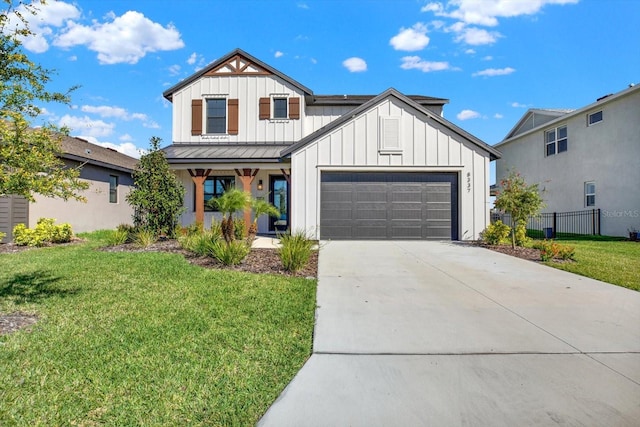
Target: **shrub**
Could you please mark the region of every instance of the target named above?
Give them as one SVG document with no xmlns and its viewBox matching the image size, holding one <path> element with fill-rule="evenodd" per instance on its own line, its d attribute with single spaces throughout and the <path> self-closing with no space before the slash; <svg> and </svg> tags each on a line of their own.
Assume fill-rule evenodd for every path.
<svg viewBox="0 0 640 427">
<path fill-rule="evenodd" d="M 234 233 L 235 239 L 240 240 L 244 239 L 246 231 L 246 224 L 244 220 L 245 219 L 234 219 L 233 221 L 234 229 Z"/>
<path fill-rule="evenodd" d="M 14 241 L 17 245 L 24 246 L 42 246 L 49 243 L 65 243 L 71 241 L 73 234 L 71 225 L 66 223 L 54 226 L 55 220 L 51 218 L 40 218 L 37 223 L 34 229 L 29 229 L 23 224 L 16 225 L 13 230 Z"/>
<path fill-rule="evenodd" d="M 218 237 L 223 237 L 222 226 L 220 222 L 216 221 L 216 219 L 212 218 L 210 230 L 210 232 L 214 235 Z"/>
<path fill-rule="evenodd" d="M 279 236 L 281 245 L 277 252 L 286 271 L 295 272 L 305 267 L 309 260 L 314 243 L 304 232 L 296 232 L 292 234 L 283 234 Z"/>
<path fill-rule="evenodd" d="M 135 226 L 128 224 L 122 223 L 117 226 L 116 231 L 126 234 L 126 238 L 124 242 L 122 243 L 132 243 L 138 230 Z"/>
<path fill-rule="evenodd" d="M 558 258 L 564 260 L 573 260 L 575 255 L 575 248 L 571 246 L 558 243 L 551 240 L 545 240 L 535 244 L 534 245 L 535 248 L 540 250 L 541 260 L 546 262 L 551 261 Z"/>
<path fill-rule="evenodd" d="M 185 235 L 178 240 L 182 248 L 183 248 L 200 256 L 214 256 L 214 246 L 221 238 L 221 236 L 209 231 L 199 234 Z"/>
<path fill-rule="evenodd" d="M 146 248 L 156 242 L 157 238 L 154 232 L 148 229 L 140 230 L 134 234 L 133 243 L 137 246 L 144 248 Z"/>
<path fill-rule="evenodd" d="M 505 244 L 508 243 L 508 238 L 511 228 L 500 220 L 498 220 L 495 222 L 490 224 L 485 230 L 480 233 L 480 237 L 482 241 L 488 244 L 493 245 Z"/>
<path fill-rule="evenodd" d="M 107 236 L 107 246 L 116 246 L 121 245 L 126 243 L 128 238 L 128 233 L 124 230 L 116 230 L 111 231 Z"/>
<path fill-rule="evenodd" d="M 204 232 L 204 228 L 202 223 L 196 222 L 194 222 L 185 228 L 186 235 L 189 236 L 193 236 L 201 234 Z"/>
<path fill-rule="evenodd" d="M 6 233 L 0 232 L 0 241 L 6 237 Z"/>
<path fill-rule="evenodd" d="M 236 265 L 243 261 L 245 257 L 249 254 L 251 248 L 243 241 L 238 241 L 226 242 L 220 239 L 218 239 L 212 246 L 213 257 L 225 265 Z"/>
<path fill-rule="evenodd" d="M 516 226 L 515 233 L 515 243 L 517 246 L 528 247 L 532 244 L 532 239 L 527 236 L 527 229 L 525 223 L 521 222 Z"/>
</svg>

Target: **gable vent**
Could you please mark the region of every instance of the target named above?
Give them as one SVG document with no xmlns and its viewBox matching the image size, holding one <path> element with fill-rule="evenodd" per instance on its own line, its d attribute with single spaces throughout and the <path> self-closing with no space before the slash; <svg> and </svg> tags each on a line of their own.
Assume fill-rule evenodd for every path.
<svg viewBox="0 0 640 427">
<path fill-rule="evenodd" d="M 400 124 L 400 117 L 380 117 L 380 127 L 379 140 L 380 138 L 379 149 L 382 152 L 397 152 L 401 151 L 401 137 L 400 133 L 401 129 Z"/>
</svg>

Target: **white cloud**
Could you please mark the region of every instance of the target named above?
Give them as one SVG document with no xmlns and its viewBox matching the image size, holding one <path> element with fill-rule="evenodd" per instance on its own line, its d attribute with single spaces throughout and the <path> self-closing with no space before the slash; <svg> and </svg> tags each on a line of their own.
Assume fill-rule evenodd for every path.
<svg viewBox="0 0 640 427">
<path fill-rule="evenodd" d="M 66 115 L 59 120 L 59 126 L 69 128 L 73 134 L 81 134 L 94 137 L 106 137 L 112 134 L 115 125 L 111 123 L 107 123 L 101 120 L 93 120 L 87 116 L 81 117 Z"/>
<path fill-rule="evenodd" d="M 466 109 L 461 111 L 461 112 L 456 115 L 457 119 L 462 121 L 481 117 L 480 113 L 477 112 L 472 110 Z"/>
<path fill-rule="evenodd" d="M 94 106 L 84 105 L 79 109 L 83 112 L 98 115 L 102 118 L 114 118 L 126 121 L 138 120 L 142 122 L 142 126 L 146 128 L 155 129 L 161 128 L 158 124 L 150 119 L 145 113 L 131 113 L 120 107 L 104 106 Z"/>
<path fill-rule="evenodd" d="M 343 61 L 341 64 L 351 72 L 363 72 L 367 70 L 367 63 L 362 59 L 358 57 L 352 57 Z"/>
<path fill-rule="evenodd" d="M 110 142 L 102 142 L 98 140 L 94 137 L 88 136 L 78 136 L 96 145 L 104 147 L 113 149 L 119 152 L 129 156 L 139 159 L 143 153 L 141 152 L 144 151 L 140 149 L 131 142 L 124 142 L 117 144 Z"/>
<path fill-rule="evenodd" d="M 476 51 L 473 49 L 466 49 L 465 52 L 467 54 L 472 55 L 476 54 Z"/>
<path fill-rule="evenodd" d="M 501 37 L 501 34 L 497 32 L 490 32 L 486 30 L 474 27 L 465 27 L 456 32 L 458 33 L 454 40 L 457 42 L 463 42 L 467 44 L 476 46 L 481 45 L 492 44 L 496 42 L 499 37 Z"/>
<path fill-rule="evenodd" d="M 493 57 L 489 55 L 486 56 L 481 59 L 484 61 L 492 61 L 493 59 Z"/>
<path fill-rule="evenodd" d="M 279 58 L 283 56 L 284 54 L 284 53 L 280 51 L 276 51 L 274 55 L 275 58 Z"/>
<path fill-rule="evenodd" d="M 317 64 L 317 62 L 318 62 L 316 58 L 311 58 L 310 61 L 312 64 Z"/>
<path fill-rule="evenodd" d="M 170 75 L 173 76 L 180 74 L 181 68 L 181 66 L 177 64 L 175 64 L 170 66 L 169 66 L 168 70 Z"/>
<path fill-rule="evenodd" d="M 498 113 L 494 114 L 494 118 L 499 119 L 501 119 L 505 116 L 501 115 L 503 114 Z"/>
<path fill-rule="evenodd" d="M 141 13 L 134 11 L 129 11 L 119 17 L 110 16 L 111 22 L 101 23 L 94 20 L 91 26 L 86 26 L 72 22 L 68 22 L 66 27 L 62 33 L 54 39 L 53 45 L 63 48 L 69 48 L 79 45 L 85 45 L 88 49 L 98 53 L 97 58 L 101 64 L 113 64 L 122 63 L 135 64 L 148 53 L 153 52 L 180 49 L 184 44 L 177 29 L 171 24 L 165 27 L 148 19 Z"/>
<path fill-rule="evenodd" d="M 301 2 L 297 3 L 297 5 L 298 8 L 308 10 L 310 8 L 307 3 Z"/>
<path fill-rule="evenodd" d="M 37 10 L 35 15 L 28 11 L 23 5 L 19 5 L 16 10 L 27 22 L 27 24 L 32 33 L 29 37 L 20 37 L 24 47 L 28 50 L 37 53 L 43 53 L 49 49 L 49 43 L 48 39 L 53 35 L 55 29 L 63 26 L 67 21 L 79 18 L 81 13 L 79 9 L 74 5 L 60 1 L 55 1 L 37 5 Z M 23 28 L 24 24 L 12 13 L 9 17 L 9 21 L 5 28 Z"/>
<path fill-rule="evenodd" d="M 527 108 L 527 105 L 516 102 L 512 102 L 514 103 L 511 103 L 511 106 L 515 108 Z"/>
<path fill-rule="evenodd" d="M 485 76 L 489 77 L 507 75 L 511 74 L 516 71 L 515 69 L 510 67 L 509 67 L 498 69 L 494 68 L 490 68 L 477 72 L 473 73 L 472 76 Z"/>
<path fill-rule="evenodd" d="M 427 46 L 430 40 L 428 36 L 426 36 L 427 28 L 423 23 L 416 23 L 412 28 L 401 28 L 399 33 L 395 36 L 391 38 L 389 43 L 393 46 L 395 50 L 408 51 L 416 51 L 421 50 Z"/>
<path fill-rule="evenodd" d="M 423 72 L 427 72 L 447 70 L 452 69 L 452 68 L 448 62 L 438 62 L 426 61 L 422 59 L 418 56 L 407 56 L 402 58 L 401 69 L 417 69 Z"/>
<path fill-rule="evenodd" d="M 187 60 L 187 64 L 192 65 L 193 65 L 196 63 L 198 55 L 195 52 L 191 54 Z"/>
<path fill-rule="evenodd" d="M 484 0 L 480 1 L 476 0 L 449 0 L 446 5 L 439 3 L 430 3 L 424 6 L 421 10 L 424 12 L 431 12 L 438 16 L 449 17 L 463 22 L 467 24 L 479 25 L 493 27 L 498 25 L 498 18 L 508 18 L 525 15 L 534 15 L 541 11 L 544 6 L 555 4 L 575 4 L 580 0 Z"/>
</svg>

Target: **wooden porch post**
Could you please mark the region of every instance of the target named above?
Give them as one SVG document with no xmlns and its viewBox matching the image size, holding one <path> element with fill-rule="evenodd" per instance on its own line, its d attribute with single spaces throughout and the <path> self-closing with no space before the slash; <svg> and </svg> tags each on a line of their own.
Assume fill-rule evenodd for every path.
<svg viewBox="0 0 640 427">
<path fill-rule="evenodd" d="M 244 191 L 251 194 L 251 185 L 260 169 L 254 169 L 246 168 L 241 170 L 235 168 L 235 171 L 241 182 Z M 247 231 L 251 223 L 251 208 L 247 207 L 244 212 L 244 219 L 246 227 L 245 233 Z"/>
<path fill-rule="evenodd" d="M 196 219 L 196 223 L 203 225 L 204 223 L 204 183 L 211 172 L 211 169 L 203 170 L 205 169 L 187 169 L 195 185 L 195 194 L 196 210 L 195 215 Z"/>
</svg>

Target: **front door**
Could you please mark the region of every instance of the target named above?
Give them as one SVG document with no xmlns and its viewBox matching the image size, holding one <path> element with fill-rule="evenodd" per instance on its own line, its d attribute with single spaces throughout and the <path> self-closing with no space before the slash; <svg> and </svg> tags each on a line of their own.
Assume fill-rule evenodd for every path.
<svg viewBox="0 0 640 427">
<path fill-rule="evenodd" d="M 271 217 L 270 222 L 269 231 L 283 232 L 287 230 L 289 225 L 289 187 L 284 175 L 275 175 L 270 177 L 270 185 L 269 189 L 270 193 L 270 201 L 280 212 L 280 217 L 278 218 Z"/>
</svg>

